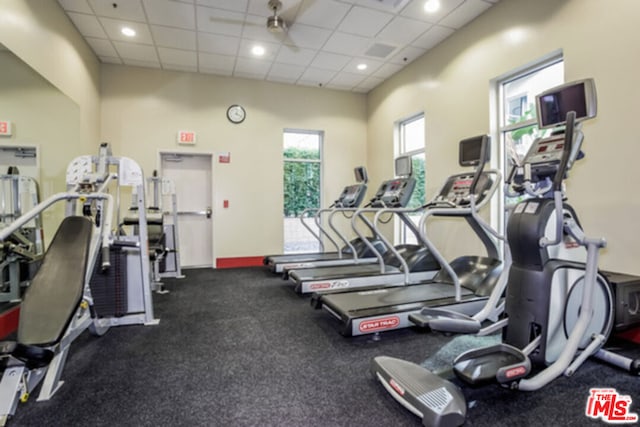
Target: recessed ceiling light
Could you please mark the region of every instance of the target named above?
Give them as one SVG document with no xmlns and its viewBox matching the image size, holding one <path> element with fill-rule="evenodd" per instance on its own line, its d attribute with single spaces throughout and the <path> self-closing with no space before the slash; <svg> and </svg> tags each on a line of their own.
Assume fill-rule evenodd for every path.
<svg viewBox="0 0 640 427">
<path fill-rule="evenodd" d="M 363 63 L 357 65 L 357 69 L 362 71 L 363 70 L 367 69 L 367 64 Z"/>
<path fill-rule="evenodd" d="M 121 29 L 121 33 L 126 36 L 129 37 L 133 37 L 136 35 L 136 31 L 133 29 L 129 27 L 124 27 Z"/>
<path fill-rule="evenodd" d="M 252 47 L 251 51 L 253 55 L 258 56 L 263 56 L 265 53 L 265 49 L 264 47 L 259 45 L 256 45 Z"/>
<path fill-rule="evenodd" d="M 424 11 L 427 13 L 433 13 L 437 12 L 440 8 L 440 1 L 438 0 L 427 0 L 424 4 Z"/>
</svg>

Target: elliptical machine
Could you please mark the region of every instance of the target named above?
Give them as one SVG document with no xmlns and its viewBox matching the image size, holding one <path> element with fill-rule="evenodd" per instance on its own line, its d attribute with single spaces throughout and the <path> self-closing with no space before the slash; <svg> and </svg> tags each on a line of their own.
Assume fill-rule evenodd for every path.
<svg viewBox="0 0 640 427">
<path fill-rule="evenodd" d="M 502 343 L 490 347 L 466 351 L 453 361 L 454 373 L 465 382 L 475 385 L 495 381 L 516 390 L 531 391 L 540 389 L 561 375 L 571 376 L 589 356 L 595 356 L 638 374 L 639 363 L 601 349 L 611 333 L 615 315 L 615 308 L 611 288 L 605 277 L 598 272 L 598 252 L 606 244 L 604 238 L 586 238 L 573 208 L 564 201 L 563 181 L 567 172 L 579 155 L 582 136 L 577 123 L 596 116 L 595 86 L 591 78 L 557 87 L 536 96 L 539 128 L 557 128 L 552 136 L 535 141 L 521 165 L 511 174 L 509 182 L 520 182 L 518 189 L 535 197 L 518 203 L 509 219 L 507 235 L 512 257 L 512 264 L 509 270 L 504 319 L 499 323 L 502 328 Z M 453 384 L 416 364 L 398 359 L 381 356 L 372 361 L 372 372 L 394 398 L 421 418 L 425 426 L 454 426 L 464 423 L 466 412 L 466 401 L 460 390 Z M 536 374 L 529 377 L 534 365 L 541 367 Z"/>
</svg>

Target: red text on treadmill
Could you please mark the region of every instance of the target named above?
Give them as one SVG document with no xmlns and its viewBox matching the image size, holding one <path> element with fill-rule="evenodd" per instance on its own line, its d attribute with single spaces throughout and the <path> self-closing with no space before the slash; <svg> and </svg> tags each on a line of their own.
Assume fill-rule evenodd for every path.
<svg viewBox="0 0 640 427">
<path fill-rule="evenodd" d="M 603 388 L 592 388 L 588 398 L 585 412 L 586 416 L 596 419 L 599 418 L 608 423 L 622 424 L 623 423 L 634 423 L 638 421 L 638 414 L 629 412 L 632 401 L 631 397 L 627 395 L 620 395 L 615 389 Z"/>
<path fill-rule="evenodd" d="M 360 332 L 370 332 L 388 329 L 392 329 L 397 327 L 400 322 L 400 318 L 397 316 L 390 316 L 388 317 L 371 320 L 364 321 L 360 323 L 359 328 Z"/>
<path fill-rule="evenodd" d="M 327 282 L 324 282 L 320 283 L 310 284 L 310 290 L 317 290 L 324 289 L 328 289 L 331 287 L 331 283 Z"/>
</svg>

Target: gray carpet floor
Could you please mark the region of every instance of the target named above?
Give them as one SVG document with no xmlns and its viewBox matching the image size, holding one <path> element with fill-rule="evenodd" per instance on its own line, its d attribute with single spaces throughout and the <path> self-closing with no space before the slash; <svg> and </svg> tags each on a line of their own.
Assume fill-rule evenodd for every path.
<svg viewBox="0 0 640 427">
<path fill-rule="evenodd" d="M 63 376 L 65 383 L 49 402 L 36 402 L 37 391 L 26 404 L 21 404 L 9 425 L 24 426 L 420 426 L 420 420 L 395 402 L 373 378 L 369 371 L 370 359 L 378 354 L 399 357 L 440 370 L 461 350 L 479 343 L 466 337 L 455 337 L 409 329 L 383 334 L 378 342 L 366 337 L 346 338 L 339 335 L 333 319 L 324 312 L 311 309 L 308 298 L 297 295 L 288 283 L 260 268 L 223 270 L 186 270 L 186 279 L 165 281 L 169 294 L 154 295 L 155 315 L 161 320 L 158 326 L 132 326 L 113 328 L 103 337 L 95 337 L 85 332 L 73 343 Z M 591 387 L 610 387 L 633 398 L 633 411 L 640 413 L 640 379 L 596 361 L 589 361 L 571 378 L 560 378 L 541 391 L 529 393 L 509 391 L 496 385 L 463 389 L 469 405 L 467 426 L 570 426 L 605 425 L 602 421 L 587 419 L 584 411 Z M 640 349 L 633 349 L 631 354 L 640 355 Z"/>
</svg>

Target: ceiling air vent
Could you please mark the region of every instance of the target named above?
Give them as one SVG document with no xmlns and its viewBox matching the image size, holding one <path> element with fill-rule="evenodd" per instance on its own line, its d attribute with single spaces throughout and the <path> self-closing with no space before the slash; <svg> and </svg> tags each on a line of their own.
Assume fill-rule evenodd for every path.
<svg viewBox="0 0 640 427">
<path fill-rule="evenodd" d="M 397 48 L 395 46 L 378 43 L 374 43 L 365 53 L 364 55 L 379 58 L 385 58 Z"/>
<path fill-rule="evenodd" d="M 397 12 L 403 8 L 410 0 L 368 0 L 371 2 L 381 6 L 388 11 Z"/>
</svg>

